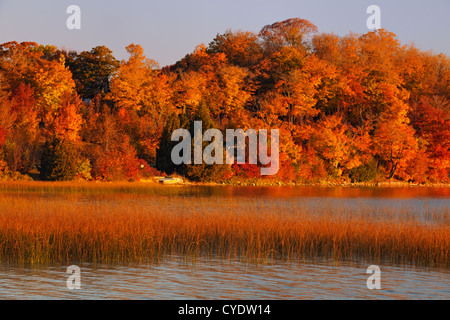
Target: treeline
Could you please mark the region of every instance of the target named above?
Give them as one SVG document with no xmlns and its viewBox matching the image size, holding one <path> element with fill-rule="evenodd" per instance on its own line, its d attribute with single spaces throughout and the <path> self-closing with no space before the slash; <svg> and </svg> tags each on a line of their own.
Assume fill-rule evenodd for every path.
<svg viewBox="0 0 450 320">
<path fill-rule="evenodd" d="M 196 181 L 236 181 L 260 179 L 274 182 L 379 181 L 390 179 L 420 183 L 448 182 L 450 163 L 450 61 L 447 55 L 421 51 L 414 46 L 400 44 L 395 35 L 383 29 L 362 35 L 352 34 L 343 37 L 318 32 L 316 26 L 306 20 L 295 18 L 265 26 L 258 34 L 244 31 L 228 31 L 217 35 L 208 46 L 202 45 L 173 65 L 160 68 L 157 62 L 146 57 L 141 46 L 133 44 L 128 46 L 129 60 L 119 62 L 108 48 L 101 46 L 79 53 L 28 42 L 21 43 L 11 42 L 0 45 L 0 176 L 15 179 L 30 177 L 46 180 L 94 179 L 99 180 L 135 180 L 150 176 L 176 172 Z M 260 177 L 258 165 L 186 165 L 175 167 L 170 163 L 171 133 L 176 128 L 191 128 L 193 120 L 202 120 L 209 127 L 221 129 L 280 129 L 280 169 L 276 176 Z"/>
</svg>

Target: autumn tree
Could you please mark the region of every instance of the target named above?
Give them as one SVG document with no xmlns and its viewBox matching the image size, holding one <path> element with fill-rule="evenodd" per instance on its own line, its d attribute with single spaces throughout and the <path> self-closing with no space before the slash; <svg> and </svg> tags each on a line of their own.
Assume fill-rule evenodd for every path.
<svg viewBox="0 0 450 320">
<path fill-rule="evenodd" d="M 11 95 L 9 100 L 5 101 L 1 109 L 6 112 L 2 118 L 3 120 L 0 126 L 4 128 L 6 136 L 4 147 L 4 155 L 9 167 L 13 172 L 18 171 L 22 173 L 27 173 L 34 168 L 37 159 L 38 143 L 39 145 L 38 125 L 39 121 L 37 116 L 36 103 L 34 91 L 30 86 L 22 83 L 18 87 Z"/>
<path fill-rule="evenodd" d="M 71 72 L 65 66 L 65 60 L 62 54 L 47 60 L 44 56 L 44 48 L 34 43 L 25 42 L 20 44 L 14 42 L 0 45 L 0 70 L 2 70 L 10 90 L 13 91 L 22 83 L 30 85 L 34 90 L 37 108 L 39 115 L 44 122 L 48 120 L 47 117 L 51 118 L 53 113 L 59 106 L 63 95 L 68 92 L 72 92 L 75 87 Z"/>
<path fill-rule="evenodd" d="M 235 65 L 229 63 L 225 54 L 217 50 L 209 50 L 203 45 L 199 45 L 193 53 L 188 55 L 176 64 L 172 68 L 178 75 L 174 91 L 175 105 L 181 107 L 181 112 L 196 113 L 195 108 L 203 101 L 208 104 L 212 118 L 220 125 L 244 115 L 243 110 L 250 101 L 254 88 L 252 75 L 247 68 L 242 67 Z"/>
<path fill-rule="evenodd" d="M 6 86 L 10 90 L 15 90 L 22 82 L 29 83 L 32 81 L 37 65 L 41 59 L 42 54 L 37 43 L 31 42 L 24 42 L 20 43 L 14 42 L 5 43 L 0 45 L 0 69 L 2 73 L 3 81 L 3 85 Z"/>
<path fill-rule="evenodd" d="M 210 82 L 208 93 L 204 99 L 209 103 L 212 116 L 217 119 L 220 125 L 222 125 L 224 120 L 231 121 L 241 114 L 242 116 L 242 111 L 251 98 L 252 90 L 251 84 L 247 83 L 246 79 L 249 75 L 246 69 L 236 66 L 224 65 L 219 68 Z"/>
<path fill-rule="evenodd" d="M 207 76 L 203 74 L 198 71 L 186 71 L 178 70 L 176 73 L 177 79 L 173 83 L 173 89 L 172 102 L 176 109 L 179 114 L 191 113 L 195 111 L 194 108 L 199 105 L 200 101 L 204 98 L 204 94 L 206 90 L 208 84 L 208 80 Z"/>
<path fill-rule="evenodd" d="M 341 45 L 342 37 L 339 36 L 332 33 L 322 33 L 314 35 L 312 39 L 313 52 L 317 55 L 317 57 L 323 60 L 327 61 L 336 65 L 339 65 L 343 62 L 341 61 L 342 57 Z"/>
<path fill-rule="evenodd" d="M 110 97 L 115 103 L 117 107 L 138 112 L 148 107 L 150 92 L 155 89 L 153 80 L 157 74 L 158 65 L 156 61 L 146 58 L 143 49 L 140 45 L 131 44 L 126 49 L 130 56 L 129 61 L 122 61 L 120 66 L 117 72 L 117 76 L 112 79 L 111 84 L 111 92 Z"/>
<path fill-rule="evenodd" d="M 387 110 L 380 115 L 374 134 L 373 141 L 375 154 L 387 165 L 388 177 L 390 180 L 394 175 L 399 167 L 405 166 L 408 161 L 413 158 L 418 147 L 417 142 L 414 136 L 415 132 L 413 128 L 409 124 L 409 120 L 407 117 L 407 107 L 401 104 L 398 106 Z"/>
<path fill-rule="evenodd" d="M 447 100 L 450 101 L 450 58 L 443 54 L 436 54 L 429 52 L 418 52 L 420 62 L 414 62 L 418 67 L 416 68 L 412 63 L 409 79 L 412 82 L 411 93 L 413 99 L 414 97 L 416 102 L 423 96 L 429 97 L 438 96 Z M 412 59 L 416 60 L 416 56 L 407 60 L 409 64 Z"/>
<path fill-rule="evenodd" d="M 259 42 L 258 35 L 254 33 L 246 31 L 242 31 L 232 32 L 231 30 L 227 30 L 224 34 L 218 34 L 208 46 L 207 51 L 210 53 L 224 53 L 229 63 L 241 67 L 252 69 L 257 65 L 262 57 L 262 48 Z"/>
<path fill-rule="evenodd" d="M 130 138 L 124 130 L 120 122 L 120 116 L 106 104 L 100 95 L 90 102 L 84 125 L 82 129 L 81 135 L 83 139 L 81 152 L 83 157 L 88 160 L 92 168 L 91 175 L 93 179 L 110 181 L 121 180 L 136 180 L 140 178 L 138 177 L 140 162 L 135 148 L 131 143 Z"/>
<path fill-rule="evenodd" d="M 75 93 L 66 92 L 61 98 L 60 106 L 56 109 L 53 115 L 53 118 L 47 130 L 70 141 L 77 142 L 80 138 L 80 132 L 83 120 L 82 118 L 81 109 L 83 105 L 80 100 L 79 96 Z"/>
<path fill-rule="evenodd" d="M 155 61 L 145 57 L 142 47 L 138 45 L 132 44 L 126 48 L 130 56 L 129 61 L 123 61 L 117 71 L 117 75 L 111 80 L 111 91 L 107 98 L 113 101 L 118 111 L 118 115 L 122 118 L 121 122 L 124 126 L 138 150 L 139 155 L 149 161 L 154 162 L 156 157 L 156 150 L 165 120 L 171 108 L 171 88 L 168 77 L 158 69 L 158 65 Z"/>
<path fill-rule="evenodd" d="M 326 101 L 332 97 L 329 83 L 333 81 L 337 74 L 336 69 L 313 56 L 306 58 L 302 67 L 293 68 L 285 74 L 282 74 L 276 83 L 274 89 L 265 95 L 264 99 L 269 99 L 264 105 L 272 109 L 272 112 L 283 118 L 290 123 L 297 123 L 302 124 L 305 119 L 317 116 L 320 111 L 318 104 L 319 101 Z M 262 114 L 268 110 L 261 110 Z"/>
<path fill-rule="evenodd" d="M 312 37 L 317 31 L 317 27 L 308 20 L 297 18 L 292 18 L 263 27 L 259 34 L 263 41 L 263 45 L 266 51 L 267 52 L 272 53 L 278 51 L 284 46 L 301 48 L 306 50 L 310 50 L 310 41 Z"/>
<path fill-rule="evenodd" d="M 359 39 L 360 43 L 359 62 L 363 70 L 362 76 L 359 80 L 363 91 L 364 98 L 359 106 L 354 106 L 354 112 L 359 113 L 359 117 L 363 120 L 378 118 L 382 112 L 390 108 L 392 99 L 399 99 L 408 102 L 409 94 L 402 86 L 404 82 L 400 74 L 397 61 L 397 54 L 400 49 L 400 45 L 398 40 L 394 34 L 382 29 L 362 35 Z"/>
<path fill-rule="evenodd" d="M 447 180 L 450 169 L 450 113 L 445 111 L 445 107 L 439 102 L 441 109 L 436 106 L 436 100 L 423 97 L 414 107 L 413 114 L 414 112 L 413 124 L 419 136 L 425 141 L 424 146 L 424 153 L 421 157 L 422 162 L 428 162 L 428 166 L 426 174 L 436 181 L 443 181 Z"/>
<path fill-rule="evenodd" d="M 136 150 L 131 143 L 128 135 L 121 133 L 119 133 L 117 137 L 117 142 L 110 148 L 107 151 L 100 148 L 95 148 L 91 154 L 95 156 L 95 157 L 91 159 L 92 167 L 92 175 L 95 180 L 115 181 L 125 180 L 132 181 L 139 180 L 139 169 L 142 163 L 139 160 Z"/>
<path fill-rule="evenodd" d="M 82 137 L 85 142 L 91 143 L 100 146 L 104 151 L 108 151 L 116 145 L 118 141 L 120 132 L 120 125 L 118 122 L 117 116 L 100 96 L 97 96 L 90 102 L 89 106 L 82 129 Z"/>
<path fill-rule="evenodd" d="M 330 166 L 330 173 L 339 176 L 350 171 L 350 170 L 363 164 L 365 159 L 360 153 L 367 153 L 370 142 L 370 138 L 359 132 L 354 128 L 344 122 L 342 115 L 333 115 L 325 117 L 319 121 L 313 131 L 310 139 L 310 143 L 316 151 Z"/>
</svg>

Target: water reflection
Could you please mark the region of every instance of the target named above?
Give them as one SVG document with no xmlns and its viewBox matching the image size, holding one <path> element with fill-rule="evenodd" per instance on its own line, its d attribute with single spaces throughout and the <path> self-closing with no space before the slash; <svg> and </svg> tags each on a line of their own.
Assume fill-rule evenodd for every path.
<svg viewBox="0 0 450 320">
<path fill-rule="evenodd" d="M 442 187 L 343 187 L 327 187 L 305 186 L 300 187 L 296 186 L 256 186 L 242 186 L 238 187 L 230 186 L 188 186 L 178 188 L 183 191 L 190 190 L 187 194 L 209 196 L 229 196 L 234 197 L 238 196 L 245 197 L 272 197 L 281 198 L 304 197 L 314 197 L 351 198 L 386 198 L 407 199 L 423 197 L 430 198 L 450 197 L 450 188 Z"/>
</svg>

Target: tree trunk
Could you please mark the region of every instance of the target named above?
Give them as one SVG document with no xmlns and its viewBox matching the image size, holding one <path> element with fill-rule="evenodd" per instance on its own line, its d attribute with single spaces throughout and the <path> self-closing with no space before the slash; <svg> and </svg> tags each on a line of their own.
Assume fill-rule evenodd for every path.
<svg viewBox="0 0 450 320">
<path fill-rule="evenodd" d="M 389 177 L 389 181 L 391 181 L 391 179 L 394 175 L 397 168 L 398 162 L 395 163 L 395 165 L 392 161 L 393 164 L 390 170 Z"/>
</svg>

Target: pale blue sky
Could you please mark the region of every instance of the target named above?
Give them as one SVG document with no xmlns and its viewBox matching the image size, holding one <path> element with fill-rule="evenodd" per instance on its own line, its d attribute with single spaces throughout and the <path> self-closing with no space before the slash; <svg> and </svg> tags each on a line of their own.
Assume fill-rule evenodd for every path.
<svg viewBox="0 0 450 320">
<path fill-rule="evenodd" d="M 369 15 L 365 12 L 368 6 L 374 4 L 380 6 L 382 17 L 382 27 L 396 33 L 402 44 L 413 42 L 420 48 L 450 55 L 450 0 L 271 0 L 230 0 L 226 1 L 204 0 L 131 0 L 124 1 L 106 0 L 0 0 L 0 43 L 11 41 L 33 41 L 43 44 L 52 44 L 77 51 L 88 50 L 97 45 L 105 45 L 114 51 L 115 56 L 120 59 L 127 59 L 125 47 L 132 42 L 142 45 L 147 56 L 160 62 L 161 66 L 172 64 L 194 49 L 200 43 L 208 44 L 217 34 L 225 32 L 227 28 L 234 30 L 245 30 L 258 32 L 264 25 L 294 17 L 300 17 L 309 20 L 317 26 L 320 32 L 333 32 L 339 35 L 344 35 L 351 31 L 358 33 L 367 33 L 366 21 Z M 66 26 L 67 16 L 66 9 L 71 3 L 81 7 L 81 30 L 68 30 Z"/>
</svg>

